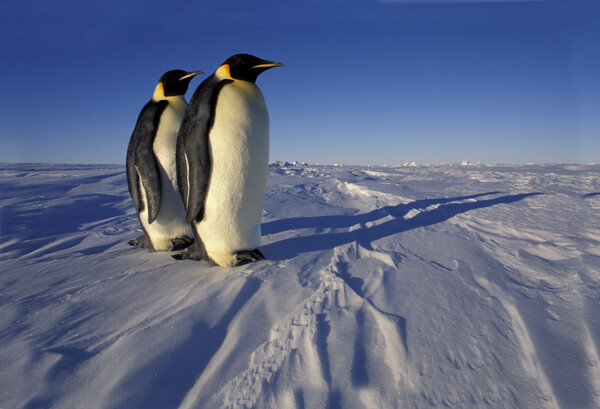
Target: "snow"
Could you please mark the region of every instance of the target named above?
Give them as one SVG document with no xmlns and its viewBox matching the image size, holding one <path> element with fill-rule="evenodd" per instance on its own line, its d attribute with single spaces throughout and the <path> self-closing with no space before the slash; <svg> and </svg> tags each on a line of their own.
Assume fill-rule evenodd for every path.
<svg viewBox="0 0 600 409">
<path fill-rule="evenodd" d="M 25 164 L 0 164 L 0 408 L 431 408 L 600 408 L 600 165 L 506 165 L 458 164 L 354 167 L 278 162 L 270 165 L 263 220 L 262 250 L 268 260 L 229 269 L 174 259 L 167 253 L 150 253 L 128 246 L 127 241 L 140 233 L 122 166 Z"/>
</svg>

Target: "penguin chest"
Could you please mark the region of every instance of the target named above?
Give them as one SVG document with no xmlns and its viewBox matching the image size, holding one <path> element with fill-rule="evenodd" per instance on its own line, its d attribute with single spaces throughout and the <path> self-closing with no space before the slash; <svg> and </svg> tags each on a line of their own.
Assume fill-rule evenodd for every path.
<svg viewBox="0 0 600 409">
<path fill-rule="evenodd" d="M 175 155 L 178 131 L 187 105 L 183 97 L 179 96 L 177 97 L 168 97 L 169 103 L 164 110 L 160 118 L 156 135 L 153 142 L 153 152 L 161 170 L 165 172 L 169 180 L 176 181 L 176 164 Z"/>
<path fill-rule="evenodd" d="M 269 118 L 264 99 L 258 87 L 252 83 L 241 81 L 235 81 L 222 88 L 217 100 L 213 126 L 209 134 L 209 140 L 211 163 L 211 174 L 205 204 L 205 219 L 200 223 L 199 232 L 210 255 L 212 249 L 232 253 L 241 250 L 257 248 L 260 241 L 260 227 L 269 154 Z"/>
<path fill-rule="evenodd" d="M 192 235 L 191 227 L 185 222 L 185 210 L 178 191 L 175 154 L 178 131 L 187 105 L 183 97 L 169 97 L 169 103 L 161 114 L 156 134 L 153 141 L 153 151 L 160 174 L 160 207 L 157 217 L 152 224 L 148 224 L 145 214 L 140 215 L 141 222 L 153 245 L 156 250 L 169 250 L 171 246 L 171 239 L 174 238 Z"/>
</svg>

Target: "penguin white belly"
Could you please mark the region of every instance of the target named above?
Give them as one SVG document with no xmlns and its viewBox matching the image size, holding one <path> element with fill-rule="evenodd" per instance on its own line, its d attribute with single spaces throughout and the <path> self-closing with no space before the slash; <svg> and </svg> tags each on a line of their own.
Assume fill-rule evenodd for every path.
<svg viewBox="0 0 600 409">
<path fill-rule="evenodd" d="M 211 163 L 211 173 L 205 203 L 205 218 L 196 227 L 209 257 L 219 265 L 234 265 L 236 252 L 243 250 L 253 250 L 259 246 L 261 235 L 260 225 L 263 206 L 269 155 L 269 119 L 263 95 L 255 84 L 243 81 L 235 81 L 221 88 L 217 102 L 214 123 L 209 135 Z"/>
<path fill-rule="evenodd" d="M 147 209 L 139 215 L 144 228 L 156 250 L 167 251 L 171 249 L 171 240 L 185 236 L 192 237 L 193 233 L 190 226 L 186 221 L 184 206 L 178 191 L 175 155 L 178 131 L 187 105 L 183 96 L 168 97 L 169 103 L 162 114 L 156 136 L 153 143 L 153 150 L 160 173 L 161 187 L 161 201 L 158 215 L 152 224 L 148 224 Z"/>
</svg>

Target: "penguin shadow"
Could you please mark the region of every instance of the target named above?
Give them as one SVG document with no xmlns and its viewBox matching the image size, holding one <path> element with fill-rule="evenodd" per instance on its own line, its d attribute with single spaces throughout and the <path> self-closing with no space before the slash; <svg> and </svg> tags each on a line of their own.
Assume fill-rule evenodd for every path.
<svg viewBox="0 0 600 409">
<path fill-rule="evenodd" d="M 41 206 L 32 210 L 25 209 L 20 205 L 9 205 L 0 209 L 0 220 L 1 224 L 0 237 L 15 239 L 14 243 L 4 246 L 2 251 L 14 251 L 13 257 L 20 257 L 29 254 L 34 254 L 38 257 L 75 247 L 81 243 L 85 238 L 81 233 L 89 228 L 85 226 L 89 224 L 101 223 L 102 221 L 125 215 L 124 211 L 117 207 L 123 200 L 121 196 L 102 194 L 75 197 L 72 203 L 47 206 L 42 200 L 38 202 Z M 86 255 L 95 254 L 113 246 L 114 241 L 109 244 L 83 249 L 82 253 Z"/>
<path fill-rule="evenodd" d="M 82 194 L 73 193 L 73 189 L 86 185 L 91 185 L 115 177 L 124 177 L 123 171 L 119 170 L 111 173 L 82 177 L 76 177 L 53 183 L 40 182 L 36 184 L 30 185 L 26 188 L 18 184 L 5 184 L 0 182 L 0 194 L 1 198 L 16 197 L 23 197 L 18 203 L 0 207 L 0 236 L 16 236 L 23 240 L 30 240 L 42 237 L 79 231 L 81 226 L 85 224 L 125 214 L 125 212 L 114 207 L 123 201 L 123 197 L 99 192 Z M 18 170 L 26 176 L 30 172 L 41 170 L 34 165 L 28 166 L 19 164 Z M 61 165 L 60 170 L 69 170 L 78 169 L 84 165 Z M 54 204 L 55 200 L 66 198 L 71 199 L 68 203 Z"/>
<path fill-rule="evenodd" d="M 281 261 L 293 258 L 301 253 L 326 250 L 331 250 L 338 246 L 355 242 L 368 249 L 372 249 L 372 242 L 389 236 L 419 228 L 430 226 L 447 220 L 454 216 L 474 210 L 502 204 L 511 204 L 532 196 L 541 195 L 541 193 L 530 193 L 500 196 L 495 198 L 475 200 L 464 203 L 454 203 L 461 201 L 480 198 L 486 196 L 501 194 L 502 192 L 492 192 L 448 198 L 421 199 L 410 203 L 384 207 L 365 213 L 354 215 L 338 215 L 307 217 L 295 217 L 263 223 L 261 227 L 263 235 L 276 234 L 284 231 L 311 228 L 316 230 L 317 234 L 288 238 L 261 246 L 261 250 L 268 259 Z M 327 229 L 349 228 L 357 225 L 361 226 L 351 231 L 324 233 L 318 232 Z M 423 210 L 412 218 L 403 219 L 413 209 Z M 392 219 L 371 227 L 370 224 L 390 215 Z M 438 206 L 430 210 L 424 210 L 433 205 Z"/>
</svg>

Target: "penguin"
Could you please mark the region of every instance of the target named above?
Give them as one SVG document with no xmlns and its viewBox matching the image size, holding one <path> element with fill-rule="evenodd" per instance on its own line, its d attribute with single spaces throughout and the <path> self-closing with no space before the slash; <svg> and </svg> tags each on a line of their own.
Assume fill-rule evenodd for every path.
<svg viewBox="0 0 600 409">
<path fill-rule="evenodd" d="M 126 160 L 127 180 L 130 193 L 142 227 L 145 234 L 129 241 L 130 245 L 136 246 L 152 251 L 163 251 L 180 250 L 192 244 L 193 232 L 186 221 L 185 212 L 178 190 L 175 153 L 179 128 L 187 106 L 184 96 L 192 79 L 203 72 L 199 71 L 188 72 L 181 70 L 171 70 L 162 75 L 156 87 L 152 98 L 142 109 L 129 142 Z"/>
<path fill-rule="evenodd" d="M 263 259 L 264 255 L 258 249 L 261 236 L 261 220 L 269 157 L 269 116 L 262 92 L 255 83 L 258 76 L 265 71 L 274 67 L 283 67 L 283 63 L 264 60 L 248 54 L 236 54 L 224 61 L 213 74 L 202 82 L 193 95 L 184 116 L 178 136 L 176 158 L 179 189 L 186 211 L 186 221 L 191 223 L 196 243 L 179 254 L 172 255 L 177 259 L 205 260 L 220 266 L 232 266 Z"/>
</svg>

